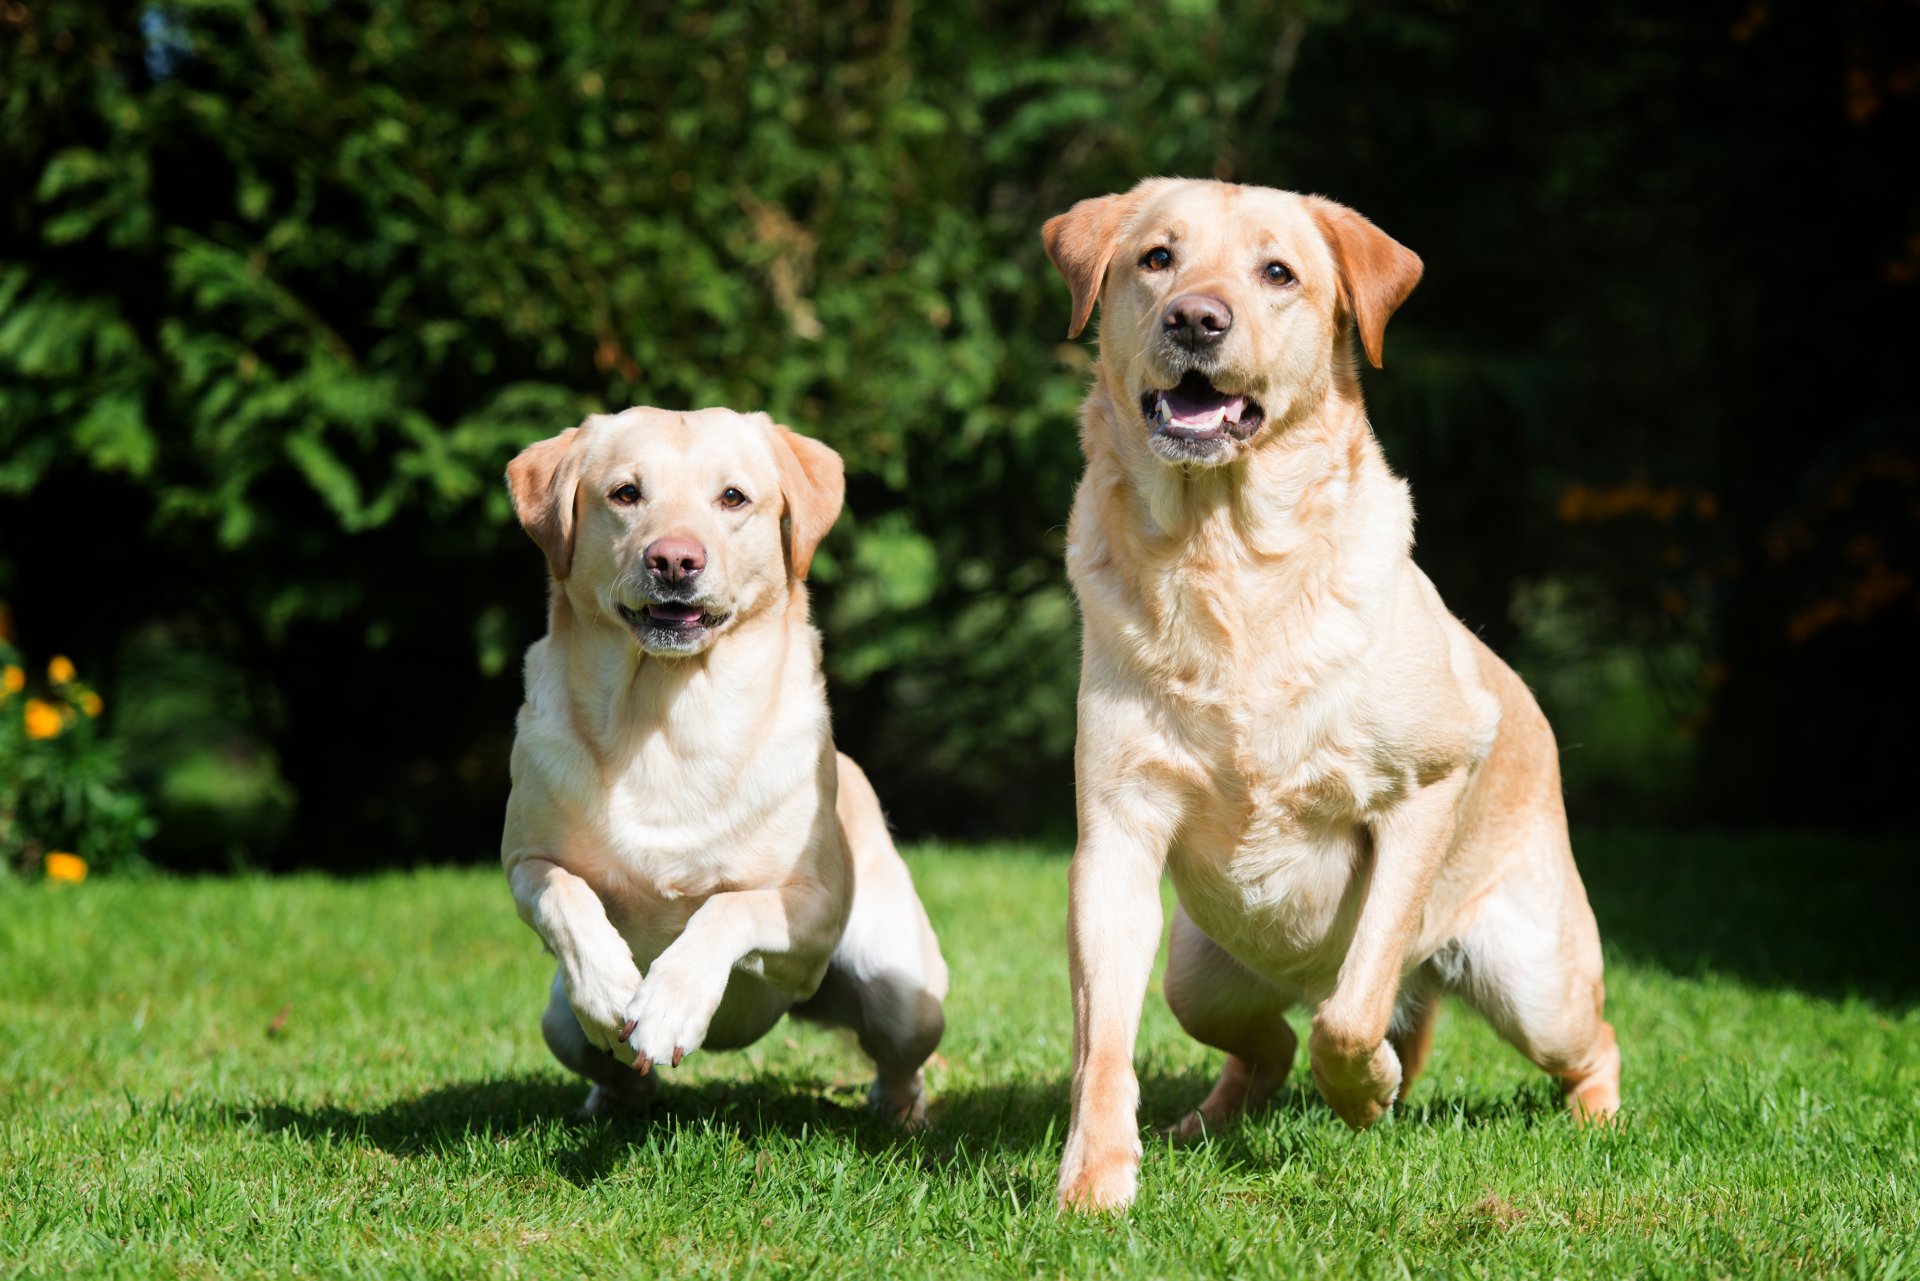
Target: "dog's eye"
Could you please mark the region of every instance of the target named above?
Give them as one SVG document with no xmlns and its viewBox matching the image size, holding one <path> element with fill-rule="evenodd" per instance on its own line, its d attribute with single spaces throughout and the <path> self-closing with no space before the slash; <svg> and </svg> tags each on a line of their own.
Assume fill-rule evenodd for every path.
<svg viewBox="0 0 1920 1281">
<path fill-rule="evenodd" d="M 1145 252 L 1140 261 L 1141 267 L 1148 271 L 1156 272 L 1164 270 L 1171 265 L 1172 257 L 1171 251 L 1164 247 L 1155 247 Z"/>
<path fill-rule="evenodd" d="M 1262 270 L 1263 278 L 1270 284 L 1278 286 L 1291 285 L 1295 280 L 1294 273 L 1284 264 L 1277 261 L 1267 263 Z"/>
<path fill-rule="evenodd" d="M 642 496 L 640 489 L 631 482 L 618 487 L 611 492 L 609 496 L 610 501 L 617 505 L 630 506 L 638 503 Z"/>
<path fill-rule="evenodd" d="M 742 507 L 747 504 L 749 500 L 745 494 L 737 488 L 729 487 L 721 495 L 719 501 L 723 507 L 732 510 Z"/>
</svg>

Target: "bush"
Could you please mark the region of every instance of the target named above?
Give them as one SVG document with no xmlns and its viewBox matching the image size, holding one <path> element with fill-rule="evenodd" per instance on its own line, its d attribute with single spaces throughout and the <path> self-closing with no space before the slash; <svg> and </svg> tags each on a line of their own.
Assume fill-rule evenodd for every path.
<svg viewBox="0 0 1920 1281">
<path fill-rule="evenodd" d="M 1060 568 L 1062 528 L 1079 462 L 1073 419 L 1088 367 L 1084 348 L 1062 344 L 1065 299 L 1036 234 L 1044 217 L 1138 172 L 1230 157 L 1233 136 L 1276 116 L 1271 54 L 1306 29 L 1291 10 L 1258 17 L 1226 48 L 1160 40 L 1153 17 L 1104 6 L 931 6 L 914 15 L 760 0 L 729 6 L 651 6 L 644 18 L 578 1 L 404 6 L 211 0 L 132 13 L 87 4 L 38 5 L 8 70 L 3 142 L 9 215 L 32 252 L 0 263 L 0 487 L 47 505 L 109 493 L 123 530 L 85 548 L 147 584 L 141 621 L 102 608 L 89 640 L 188 615 L 209 645 L 275 692 L 266 729 L 309 807 L 293 838 L 341 850 L 376 832 L 400 851 L 492 844 L 520 651 L 542 626 L 539 560 L 514 527 L 498 478 L 515 449 L 598 410 L 636 403 L 762 407 L 842 451 L 851 476 L 849 515 L 815 564 L 837 727 L 910 828 L 1060 827 L 1068 818 L 1078 628 Z M 1101 157 L 1091 172 L 1055 163 L 1067 144 Z M 1122 123 L 1152 113 L 1167 127 L 1143 134 Z M 986 28 L 1013 56 L 981 58 Z"/>
<path fill-rule="evenodd" d="M 1537 681 L 1610 744 L 1569 763 L 1574 804 L 1616 818 L 1645 788 L 1593 775 L 1622 761 L 1659 778 L 1661 803 L 1703 814 L 1695 760 L 1720 773 L 1715 818 L 1870 823 L 1904 781 L 1904 731 L 1881 710 L 1915 694 L 1915 408 L 1914 98 L 1897 89 L 1913 44 L 1893 5 L 1756 6 L 1732 34 L 1717 8 L 1638 0 L 1612 5 L 1057 0 L 921 6 L 778 0 L 624 6 L 581 0 L 198 0 L 140 5 L 0 4 L 0 586 L 90 670 L 167 671 L 167 696 L 131 708 L 128 770 L 197 814 L 169 861 L 262 851 L 343 865 L 480 855 L 496 842 L 521 649 L 543 626 L 540 558 L 515 529 L 498 478 L 513 450 L 598 410 L 637 403 L 760 407 L 839 448 L 849 464 L 849 512 L 815 564 L 836 730 L 909 832 L 1041 831 L 1069 825 L 1078 629 L 1060 565 L 1089 349 L 1064 342 L 1066 300 L 1036 235 L 1045 216 L 1151 173 L 1209 174 L 1325 192 L 1357 206 L 1422 253 L 1430 269 L 1367 380 L 1370 411 L 1420 506 L 1419 556 L 1452 607 L 1505 653 L 1527 641 L 1543 670 L 1607 672 L 1605 682 Z M 217 832 L 226 757 L 249 759 L 245 824 Z M 1818 778 L 1776 739 L 1812 716 Z M 1782 306 L 1782 244 L 1809 247 Z M 194 670 L 219 676 L 196 700 L 184 688 Z"/>
<path fill-rule="evenodd" d="M 42 871 L 57 879 L 81 879 L 89 869 L 123 869 L 141 862 L 141 846 L 153 831 L 142 797 L 126 784 L 116 749 L 102 729 L 103 700 L 64 656 L 55 656 L 46 664 L 44 680 L 32 679 L 12 639 L 9 613 L 0 605 L 0 874 Z"/>
</svg>

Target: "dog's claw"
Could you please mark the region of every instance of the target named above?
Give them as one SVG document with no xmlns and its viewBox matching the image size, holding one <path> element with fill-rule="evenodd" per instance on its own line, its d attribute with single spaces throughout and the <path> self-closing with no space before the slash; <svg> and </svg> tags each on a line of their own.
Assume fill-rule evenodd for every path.
<svg viewBox="0 0 1920 1281">
<path fill-rule="evenodd" d="M 642 1053 L 636 1056 L 634 1064 L 635 1071 L 642 1075 L 647 1075 L 652 1065 L 652 1061 L 648 1055 Z"/>
<path fill-rule="evenodd" d="M 623 1026 L 619 1035 L 621 1040 L 626 1040 L 630 1038 L 637 1025 L 637 1020 L 629 1019 Z"/>
<path fill-rule="evenodd" d="M 674 1048 L 671 1059 L 671 1065 L 676 1068 L 680 1065 L 684 1057 L 684 1052 L 677 1044 Z"/>
</svg>

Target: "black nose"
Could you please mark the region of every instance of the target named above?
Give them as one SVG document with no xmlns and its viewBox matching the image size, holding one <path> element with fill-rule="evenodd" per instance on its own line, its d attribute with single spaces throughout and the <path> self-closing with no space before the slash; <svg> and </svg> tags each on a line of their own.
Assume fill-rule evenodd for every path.
<svg viewBox="0 0 1920 1281">
<path fill-rule="evenodd" d="M 1163 327 L 1168 337 L 1191 349 L 1216 343 L 1231 329 L 1233 318 L 1231 309 L 1223 300 L 1207 295 L 1194 293 L 1179 296 L 1170 303 L 1163 314 Z"/>
<path fill-rule="evenodd" d="M 655 540 L 645 549 L 644 558 L 651 572 L 665 583 L 672 584 L 690 583 L 704 569 L 706 560 L 704 547 L 695 539 L 681 535 L 669 535 Z"/>
</svg>

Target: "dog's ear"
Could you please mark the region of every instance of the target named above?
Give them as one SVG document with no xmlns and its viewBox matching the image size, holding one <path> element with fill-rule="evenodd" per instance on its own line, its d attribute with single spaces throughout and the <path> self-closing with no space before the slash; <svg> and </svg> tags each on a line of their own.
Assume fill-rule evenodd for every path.
<svg viewBox="0 0 1920 1281">
<path fill-rule="evenodd" d="M 1414 289 L 1424 271 L 1421 259 L 1354 210 L 1324 198 L 1308 196 L 1305 203 L 1331 248 L 1337 267 L 1343 330 L 1347 318 L 1357 325 L 1367 357 L 1375 368 L 1383 366 L 1384 330 L 1388 320 Z"/>
<path fill-rule="evenodd" d="M 1041 232 L 1050 258 L 1072 292 L 1072 317 L 1067 338 L 1077 338 L 1086 326 L 1103 287 L 1105 276 L 1128 218 L 1138 204 L 1137 191 L 1082 200 L 1065 213 L 1047 220 Z"/>
<path fill-rule="evenodd" d="M 796 579 L 805 579 L 815 552 L 841 512 L 845 493 L 844 464 L 840 455 L 830 447 L 779 424 L 770 422 L 785 508 L 783 532 L 791 572 Z"/>
<path fill-rule="evenodd" d="M 578 447 L 581 429 L 576 427 L 527 447 L 509 463 L 506 473 L 507 487 L 521 525 L 545 553 L 554 579 L 567 578 L 573 556 L 576 496 L 580 467 Z"/>
</svg>

